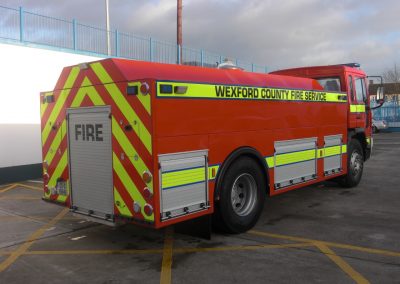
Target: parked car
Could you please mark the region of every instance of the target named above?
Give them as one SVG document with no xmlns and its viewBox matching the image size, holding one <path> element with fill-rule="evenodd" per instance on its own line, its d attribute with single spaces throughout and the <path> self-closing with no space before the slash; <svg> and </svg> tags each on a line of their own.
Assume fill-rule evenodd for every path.
<svg viewBox="0 0 400 284">
<path fill-rule="evenodd" d="M 372 128 L 374 133 L 376 133 L 380 131 L 381 130 L 387 129 L 388 127 L 388 125 L 386 121 L 384 120 L 380 120 L 372 119 Z"/>
</svg>

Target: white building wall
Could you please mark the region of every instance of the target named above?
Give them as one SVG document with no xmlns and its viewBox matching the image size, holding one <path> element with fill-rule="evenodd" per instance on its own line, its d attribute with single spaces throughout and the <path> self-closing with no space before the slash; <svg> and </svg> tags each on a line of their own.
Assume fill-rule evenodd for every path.
<svg viewBox="0 0 400 284">
<path fill-rule="evenodd" d="M 48 91 L 53 89 L 61 72 L 63 67 L 77 64 L 83 62 L 98 60 L 100 58 L 74 54 L 28 47 L 4 44 L 0 44 L 0 168 L 5 167 L 33 164 L 41 162 L 40 108 L 39 95 L 41 91 Z"/>
</svg>

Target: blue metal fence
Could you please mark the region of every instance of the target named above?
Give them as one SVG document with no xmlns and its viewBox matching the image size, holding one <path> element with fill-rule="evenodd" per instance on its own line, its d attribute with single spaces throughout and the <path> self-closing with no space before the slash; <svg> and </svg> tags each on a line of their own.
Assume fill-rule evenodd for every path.
<svg viewBox="0 0 400 284">
<path fill-rule="evenodd" d="M 188 65 L 215 67 L 217 62 L 221 62 L 227 57 L 222 55 L 198 49 L 191 48 L 183 46 L 181 52 L 176 44 L 171 43 L 154 39 L 150 37 L 143 37 L 118 31 L 109 31 L 77 22 L 75 19 L 71 20 L 60 19 L 26 11 L 21 7 L 18 9 L 2 6 L 0 6 L 0 39 L 26 44 L 34 44 L 44 47 L 59 48 L 68 50 L 79 53 L 88 53 L 97 56 L 108 57 L 107 38 L 107 33 L 109 33 L 111 42 L 111 51 L 110 56 L 140 60 L 174 64 L 179 62 Z M 236 59 L 232 59 L 238 65 L 247 71 L 263 73 L 268 71 L 267 67 Z"/>
<path fill-rule="evenodd" d="M 400 102 L 399 97 L 395 96 L 393 97 L 387 97 L 385 102 L 382 107 L 381 107 L 377 109 L 373 110 L 373 115 L 374 119 L 379 120 L 384 120 L 388 123 L 389 129 L 390 130 L 400 130 Z M 373 101 L 372 105 L 377 105 Z"/>
</svg>

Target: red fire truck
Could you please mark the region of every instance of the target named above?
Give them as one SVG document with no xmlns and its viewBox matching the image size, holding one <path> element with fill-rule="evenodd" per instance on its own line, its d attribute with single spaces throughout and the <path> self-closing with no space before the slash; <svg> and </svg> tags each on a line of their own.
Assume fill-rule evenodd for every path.
<svg viewBox="0 0 400 284">
<path fill-rule="evenodd" d="M 272 196 L 333 178 L 348 188 L 360 183 L 364 163 L 370 156 L 372 147 L 371 120 L 366 74 L 355 64 L 300 68 L 277 71 L 270 74 L 249 73 L 241 70 L 204 68 L 114 59 L 107 59 L 64 68 L 53 91 L 41 93 L 41 123 L 43 152 L 44 200 L 61 204 L 70 208 L 72 212 L 102 223 L 113 224 L 130 222 L 156 228 L 160 228 L 192 219 L 212 215 L 216 225 L 225 231 L 233 233 L 243 232 L 254 226 L 260 216 L 266 195 Z"/>
</svg>

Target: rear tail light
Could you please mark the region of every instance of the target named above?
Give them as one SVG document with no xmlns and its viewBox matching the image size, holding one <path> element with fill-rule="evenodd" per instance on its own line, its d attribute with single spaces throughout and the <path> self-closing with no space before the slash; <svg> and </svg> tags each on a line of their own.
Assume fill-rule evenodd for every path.
<svg viewBox="0 0 400 284">
<path fill-rule="evenodd" d="M 150 89 L 149 85 L 145 82 L 143 83 L 142 83 L 140 87 L 140 91 L 143 95 L 147 95 L 148 94 Z"/>
<path fill-rule="evenodd" d="M 153 212 L 153 208 L 150 204 L 146 204 L 144 207 L 144 211 L 147 216 L 151 216 Z"/>
<path fill-rule="evenodd" d="M 49 174 L 48 173 L 44 173 L 43 176 L 43 180 L 44 184 L 47 184 L 49 181 Z"/>
<path fill-rule="evenodd" d="M 146 183 L 150 183 L 152 180 L 152 175 L 149 171 L 145 171 L 144 173 L 143 171 L 142 177 L 144 182 Z"/>
<path fill-rule="evenodd" d="M 141 207 L 139 203 L 138 202 L 134 202 L 133 205 L 133 209 L 135 213 L 139 213 L 141 211 Z"/>
<path fill-rule="evenodd" d="M 149 188 L 145 187 L 143 191 L 144 196 L 147 200 L 148 199 L 152 197 L 152 194 Z"/>
</svg>

